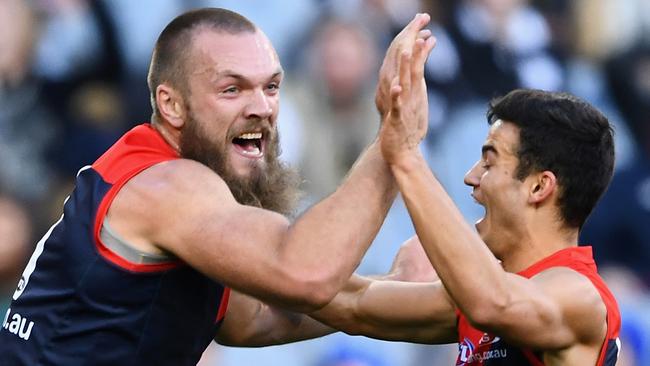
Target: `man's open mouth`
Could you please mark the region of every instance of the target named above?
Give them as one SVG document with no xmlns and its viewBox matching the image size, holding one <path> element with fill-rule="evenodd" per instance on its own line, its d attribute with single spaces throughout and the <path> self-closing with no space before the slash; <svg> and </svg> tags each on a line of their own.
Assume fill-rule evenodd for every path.
<svg viewBox="0 0 650 366">
<path fill-rule="evenodd" d="M 263 142 L 263 132 L 246 132 L 248 133 L 243 133 L 233 139 L 232 142 L 238 152 L 242 155 L 246 157 L 254 158 L 258 158 L 262 157 L 264 153 Z"/>
</svg>

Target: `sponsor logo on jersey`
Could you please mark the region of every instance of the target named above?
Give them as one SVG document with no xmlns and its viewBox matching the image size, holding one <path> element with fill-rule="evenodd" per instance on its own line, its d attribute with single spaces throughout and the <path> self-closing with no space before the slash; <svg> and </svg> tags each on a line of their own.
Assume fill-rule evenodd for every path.
<svg viewBox="0 0 650 366">
<path fill-rule="evenodd" d="M 500 341 L 500 337 L 496 336 L 493 336 L 488 333 L 484 333 L 482 337 L 479 342 L 479 347 L 483 345 L 492 344 L 496 343 Z"/>
<path fill-rule="evenodd" d="M 11 308 L 9 308 L 6 313 L 3 323 L 2 328 L 15 335 L 19 336 L 21 339 L 28 340 L 31 334 L 32 329 L 34 325 L 34 321 L 29 321 L 26 317 L 22 316 L 18 313 L 11 314 Z"/>
<path fill-rule="evenodd" d="M 459 354 L 456 366 L 461 366 L 466 364 L 473 354 L 475 349 L 475 347 L 473 343 L 467 338 L 466 338 L 462 341 L 464 342 L 459 343 Z"/>
<path fill-rule="evenodd" d="M 494 359 L 507 358 L 507 348 L 491 348 L 496 346 L 491 346 L 501 341 L 500 337 L 494 336 L 484 333 L 479 342 L 477 348 L 467 337 L 459 344 L 459 353 L 456 365 L 461 366 L 476 364 L 482 364 L 483 361 Z"/>
</svg>

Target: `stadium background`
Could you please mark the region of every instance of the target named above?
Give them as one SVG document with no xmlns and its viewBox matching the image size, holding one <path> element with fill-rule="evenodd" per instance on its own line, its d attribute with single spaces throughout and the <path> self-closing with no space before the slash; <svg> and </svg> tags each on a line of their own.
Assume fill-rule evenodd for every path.
<svg viewBox="0 0 650 366">
<path fill-rule="evenodd" d="M 279 120 L 283 152 L 282 158 L 299 167 L 305 179 L 303 209 L 333 190 L 364 146 L 374 137 L 379 122 L 372 101 L 379 62 L 392 36 L 419 10 L 432 14 L 431 29 L 439 41 L 425 68 L 430 97 L 430 130 L 423 147 L 431 166 L 470 223 L 482 215 L 482 208 L 473 202 L 461 178 L 477 157 L 487 129 L 484 113 L 488 99 L 518 87 L 569 91 L 593 103 L 608 115 L 616 128 L 617 166 L 613 184 L 584 229 L 581 242 L 594 245 L 600 266 L 620 302 L 623 314 L 623 365 L 650 365 L 650 296 L 650 40 L 650 3 L 646 0 L 257 0 L 221 1 L 193 0 L 0 0 L 0 289 L 0 307 L 3 312 L 17 278 L 36 241 L 57 217 L 77 169 L 92 162 L 126 130 L 149 119 L 150 109 L 145 79 L 151 50 L 158 34 L 172 18 L 187 9 L 205 6 L 225 7 L 243 13 L 265 31 L 277 49 L 286 72 Z M 383 342 L 337 334 L 318 340 L 257 350 L 212 347 L 201 365 L 409 366 L 453 364 L 455 346 L 429 346 Z M 398 199 L 358 272 L 371 275 L 387 271 L 399 244 L 414 233 L 406 211 Z"/>
</svg>

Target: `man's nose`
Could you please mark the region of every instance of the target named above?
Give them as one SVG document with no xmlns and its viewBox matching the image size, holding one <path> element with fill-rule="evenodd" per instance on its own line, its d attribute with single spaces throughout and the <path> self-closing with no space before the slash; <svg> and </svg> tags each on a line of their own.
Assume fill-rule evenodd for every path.
<svg viewBox="0 0 650 366">
<path fill-rule="evenodd" d="M 268 119 L 273 113 L 273 108 L 272 104 L 269 99 L 270 97 L 262 90 L 254 90 L 251 96 L 245 112 L 247 118 L 258 118 L 262 120 Z"/>
<path fill-rule="evenodd" d="M 474 187 L 478 186 L 479 184 L 479 179 L 480 161 L 477 161 L 464 176 L 464 183 L 469 186 Z"/>
</svg>

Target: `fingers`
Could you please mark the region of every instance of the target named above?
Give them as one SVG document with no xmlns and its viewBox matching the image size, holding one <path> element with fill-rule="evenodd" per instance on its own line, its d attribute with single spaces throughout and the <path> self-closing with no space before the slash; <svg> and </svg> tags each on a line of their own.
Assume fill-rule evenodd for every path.
<svg viewBox="0 0 650 366">
<path fill-rule="evenodd" d="M 387 59 L 394 56 L 402 50 L 412 48 L 412 42 L 419 38 L 428 39 L 431 35 L 430 30 L 422 29 L 430 22 L 430 16 L 425 13 L 417 13 L 414 17 L 393 40 L 390 45 L 386 55 Z"/>
<path fill-rule="evenodd" d="M 399 84 L 405 93 L 409 93 L 411 86 L 411 72 L 412 68 L 411 64 L 412 62 L 412 58 L 411 53 L 407 51 L 403 51 L 400 58 L 399 67 Z"/>
<path fill-rule="evenodd" d="M 436 41 L 435 37 L 431 37 L 425 40 L 421 39 L 416 40 L 414 47 L 413 55 L 413 59 L 411 63 L 411 82 L 414 83 L 424 77 L 424 65 L 428 56 L 433 48 L 435 47 Z"/>
<path fill-rule="evenodd" d="M 401 82 L 397 76 L 393 80 L 390 91 L 391 104 L 391 108 L 390 112 L 392 116 L 390 120 L 394 121 L 398 121 L 401 117 L 402 101 L 401 96 L 402 92 L 402 88 L 399 83 Z"/>
<path fill-rule="evenodd" d="M 420 50 L 421 52 L 416 53 L 416 63 L 423 65 L 426 61 L 427 58 L 437 43 L 437 39 L 435 37 L 431 37 L 425 40 L 422 40 L 421 45 L 422 43 L 422 47 Z"/>
<path fill-rule="evenodd" d="M 404 36 L 409 38 L 414 39 L 423 28 L 429 23 L 430 19 L 429 14 L 425 13 L 417 13 L 408 25 L 403 29 Z"/>
<path fill-rule="evenodd" d="M 403 98 L 411 98 L 412 86 L 423 81 L 424 75 L 424 64 L 430 52 L 435 44 L 435 38 L 431 37 L 425 40 L 423 39 L 417 39 L 413 48 L 414 54 L 407 50 L 400 52 L 396 73 L 398 76 L 393 77 L 391 81 L 389 94 L 391 103 L 390 108 L 393 118 L 400 119 L 401 113 Z"/>
<path fill-rule="evenodd" d="M 411 69 L 411 78 L 412 76 L 411 82 L 414 83 L 418 80 L 423 77 L 423 72 L 424 66 L 422 60 L 422 55 L 424 51 L 426 41 L 422 39 L 417 39 L 414 46 L 413 57 L 413 61 L 410 65 Z"/>
<path fill-rule="evenodd" d="M 430 16 L 425 13 L 420 13 L 415 15 L 415 16 L 407 26 L 396 36 L 391 45 L 386 56 L 387 58 L 396 57 L 400 57 L 399 54 L 403 51 L 413 52 L 412 51 L 415 42 L 419 39 L 427 40 L 431 38 L 431 31 L 423 28 L 430 22 Z"/>
<path fill-rule="evenodd" d="M 417 39 L 425 39 L 425 40 L 431 37 L 432 36 L 432 32 L 428 29 L 423 29 L 418 32 Z"/>
<path fill-rule="evenodd" d="M 400 64 L 405 64 L 412 65 L 414 63 L 422 65 L 431 49 L 427 47 L 431 44 L 432 35 L 430 30 L 423 28 L 430 22 L 430 16 L 427 14 L 416 14 L 409 24 L 403 28 L 401 32 L 394 38 L 386 53 L 385 57 L 380 68 L 378 86 L 376 93 L 376 104 L 378 109 L 382 115 L 386 112 L 385 108 L 387 103 L 390 99 L 390 92 L 391 82 L 396 75 L 403 75 L 407 70 L 401 69 Z M 421 40 L 425 42 L 424 51 L 425 55 L 416 56 L 416 48 L 415 44 L 417 40 Z M 415 79 L 413 73 L 415 66 L 409 66 L 411 74 L 408 78 L 401 78 L 409 89 Z M 407 51 L 411 56 L 408 63 L 402 62 L 402 53 Z"/>
</svg>

